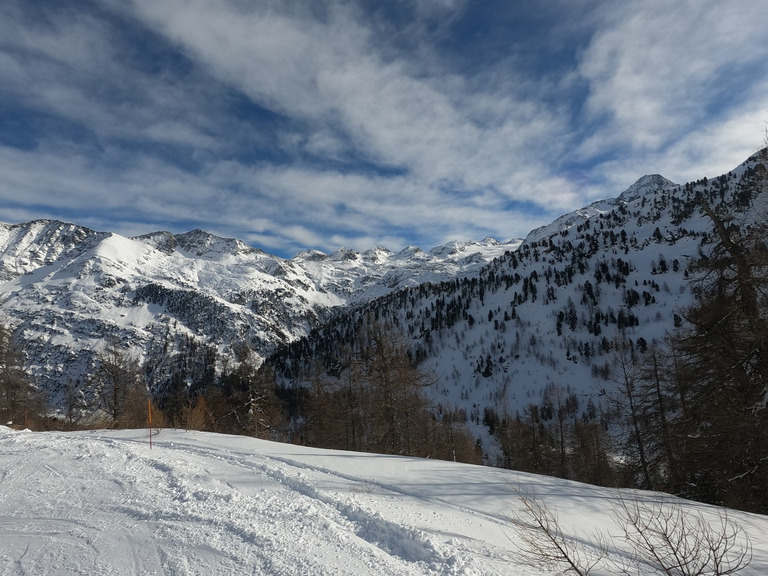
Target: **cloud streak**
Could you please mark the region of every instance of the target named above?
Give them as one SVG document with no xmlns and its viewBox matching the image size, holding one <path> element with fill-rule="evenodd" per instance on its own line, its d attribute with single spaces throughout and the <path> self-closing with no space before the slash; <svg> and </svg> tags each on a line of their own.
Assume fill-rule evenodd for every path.
<svg viewBox="0 0 768 576">
<path fill-rule="evenodd" d="M 725 172 L 755 149 L 768 110 L 766 52 L 761 36 L 768 9 L 755 2 L 632 2 L 546 0 L 536 11 L 503 3 L 481 7 L 459 1 L 375 3 L 335 0 L 314 3 L 187 0 L 75 1 L 66 8 L 42 1 L 35 10 L 19 0 L 9 0 L 0 11 L 0 103 L 8 112 L 0 115 L 0 203 L 6 218 L 59 217 L 135 235 L 162 226 L 177 231 L 194 226 L 248 240 L 285 256 L 306 248 L 368 247 L 373 244 L 430 246 L 453 238 L 514 237 L 599 197 L 615 196 L 643 173 L 660 172 L 677 181 Z"/>
<path fill-rule="evenodd" d="M 768 6 L 761 3 L 737 2 L 726 5 L 720 2 L 686 0 L 672 5 L 657 0 L 643 3 L 641 10 L 636 3 L 616 4 L 605 19 L 609 25 L 595 33 L 580 62 L 579 72 L 588 82 L 590 93 L 587 103 L 588 114 L 606 119 L 600 133 L 614 132 L 608 145 L 625 145 L 632 151 L 656 151 L 707 128 L 713 118 L 720 119 L 724 108 L 742 107 L 745 101 L 757 102 L 757 108 L 768 105 L 768 98 L 762 97 L 753 89 L 765 76 L 768 51 L 764 38 Z"/>
</svg>

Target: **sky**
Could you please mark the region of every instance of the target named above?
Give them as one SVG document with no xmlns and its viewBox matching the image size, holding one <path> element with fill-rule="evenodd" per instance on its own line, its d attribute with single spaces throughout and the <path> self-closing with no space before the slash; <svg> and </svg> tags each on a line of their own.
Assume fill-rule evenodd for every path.
<svg viewBox="0 0 768 576">
<path fill-rule="evenodd" d="M 0 221 L 12 223 L 41 218 L 58 219 L 130 236 L 161 230 L 179 233 L 201 228 L 288 258 L 305 249 L 433 247 L 451 240 L 512 239 L 597 199 L 615 197 L 644 174 L 659 173 L 679 183 L 722 174 L 737 166 L 763 144 L 768 112 L 768 2 L 749 0 L 625 0 L 387 0 L 4 0 L 0 5 Z"/>
</svg>

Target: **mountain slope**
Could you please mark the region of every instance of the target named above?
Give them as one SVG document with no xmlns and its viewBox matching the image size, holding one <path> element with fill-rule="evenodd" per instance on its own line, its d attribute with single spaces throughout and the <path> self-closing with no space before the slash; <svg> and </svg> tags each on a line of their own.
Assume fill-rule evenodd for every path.
<svg viewBox="0 0 768 576">
<path fill-rule="evenodd" d="M 189 372 L 205 372 L 206 357 L 215 356 L 216 367 L 235 356 L 234 348 L 244 347 L 253 353 L 256 362 L 286 343 L 304 335 L 330 317 L 335 310 L 350 303 L 366 301 L 405 286 L 472 273 L 494 256 L 515 245 L 491 241 L 446 245 L 428 253 L 409 248 L 397 254 L 380 248 L 361 253 L 343 249 L 329 256 L 314 250 L 286 260 L 250 248 L 238 240 L 220 238 L 199 230 L 177 235 L 161 232 L 130 238 L 55 221 L 38 221 L 16 225 L 0 224 L 0 295 L 5 321 L 12 325 L 23 342 L 31 372 L 56 403 L 70 381 L 83 380 L 93 369 L 95 358 L 108 342 L 116 342 L 125 354 L 140 360 L 162 356 L 163 360 L 152 375 L 153 392 L 160 394 L 180 362 L 191 362 Z M 209 349 L 212 354 L 198 354 L 199 349 Z"/>
<path fill-rule="evenodd" d="M 137 360 L 154 359 L 146 378 L 154 394 L 161 395 L 174 377 L 188 383 L 221 371 L 225 364 L 242 360 L 244 349 L 256 364 L 275 353 L 272 363 L 288 383 L 301 384 L 300 368 L 312 365 L 315 356 L 331 357 L 341 344 L 350 342 L 358 323 L 371 314 L 399 328 L 410 338 L 412 357 L 439 376 L 440 385 L 432 392 L 432 401 L 447 410 L 462 409 L 481 435 L 487 415 L 518 412 L 530 403 L 541 404 L 546 393 L 560 387 L 578 400 L 580 412 L 605 387 L 615 339 L 625 339 L 632 348 L 649 346 L 674 328 L 678 311 L 692 301 L 686 274 L 687 261 L 709 243 L 711 223 L 699 213 L 698 202 L 704 197 L 719 210 L 736 211 L 743 227 L 760 214 L 765 201 L 755 184 L 764 168 L 757 154 L 723 177 L 676 185 L 658 175 L 645 176 L 616 198 L 597 202 L 531 232 L 524 241 L 453 242 L 426 252 L 411 246 L 397 253 L 379 247 L 362 253 L 343 249 L 329 255 L 309 250 L 288 261 L 200 230 L 176 235 L 161 231 L 132 239 L 51 220 L 0 226 L 0 296 L 4 321 L 11 324 L 22 342 L 30 371 L 54 404 L 62 402 L 70 382 L 85 393 L 99 353 L 110 343 Z"/>
<path fill-rule="evenodd" d="M 712 222 L 698 210 L 703 199 L 721 213 L 736 213 L 735 225 L 745 226 L 765 216 L 766 198 L 759 177 L 765 171 L 758 154 L 720 178 L 676 185 L 658 176 L 644 177 L 617 198 L 596 203 L 555 220 L 551 225 L 532 231 L 516 251 L 500 256 L 481 270 L 477 277 L 424 285 L 391 294 L 341 316 L 277 354 L 271 361 L 286 383 L 297 385 L 312 377 L 309 367 L 316 367 L 318 358 L 332 366 L 340 343 L 351 344 L 358 327 L 373 318 L 407 334 L 412 355 L 423 369 L 432 370 L 439 383 L 430 393 L 440 412 L 462 411 L 484 443 L 488 441 L 488 428 L 503 414 L 521 414 L 529 404 L 542 407 L 556 397 L 569 398 L 576 416 L 595 418 L 595 406 L 608 388 L 614 387 L 612 366 L 619 348 L 641 353 L 673 331 L 681 321 L 679 313 L 693 302 L 686 266 L 712 243 Z"/>
</svg>

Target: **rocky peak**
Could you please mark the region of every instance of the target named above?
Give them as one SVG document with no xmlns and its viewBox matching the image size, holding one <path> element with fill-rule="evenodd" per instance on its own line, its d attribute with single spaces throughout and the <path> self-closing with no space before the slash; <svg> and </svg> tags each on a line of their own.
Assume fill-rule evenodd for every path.
<svg viewBox="0 0 768 576">
<path fill-rule="evenodd" d="M 651 174 L 645 175 L 640 178 L 632 185 L 619 195 L 618 199 L 627 202 L 640 198 L 648 194 L 659 190 L 668 189 L 678 185 L 658 174 Z"/>
<path fill-rule="evenodd" d="M 223 238 L 212 234 L 200 229 L 196 229 L 186 233 L 175 235 L 174 237 L 179 250 L 193 254 L 200 257 L 207 256 L 217 257 L 223 254 L 230 254 L 234 255 L 253 252 L 256 251 L 239 240 L 230 238 Z"/>
</svg>

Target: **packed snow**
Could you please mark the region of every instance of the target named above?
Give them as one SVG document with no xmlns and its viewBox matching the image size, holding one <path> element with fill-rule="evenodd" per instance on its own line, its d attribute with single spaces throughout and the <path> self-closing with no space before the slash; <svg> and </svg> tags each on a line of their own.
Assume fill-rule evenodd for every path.
<svg viewBox="0 0 768 576">
<path fill-rule="evenodd" d="M 147 430 L 32 433 L 0 428 L 0 574 L 158 574 L 369 575 L 552 575 L 552 569 L 526 561 L 509 518 L 522 510 L 516 490 L 526 492 L 559 513 L 559 523 L 571 538 L 583 539 L 596 528 L 615 535 L 613 520 L 620 492 L 557 479 L 490 468 L 410 458 L 313 449 L 249 438 L 165 429 L 156 432 L 151 450 Z M 744 574 L 768 574 L 768 518 L 730 511 L 728 518 L 740 524 L 753 541 L 754 559 Z M 715 508 L 674 500 L 684 507 L 692 507 L 716 520 Z M 622 498 L 655 499 L 659 494 L 622 491 Z M 607 567 L 592 574 L 611 574 Z"/>
</svg>

